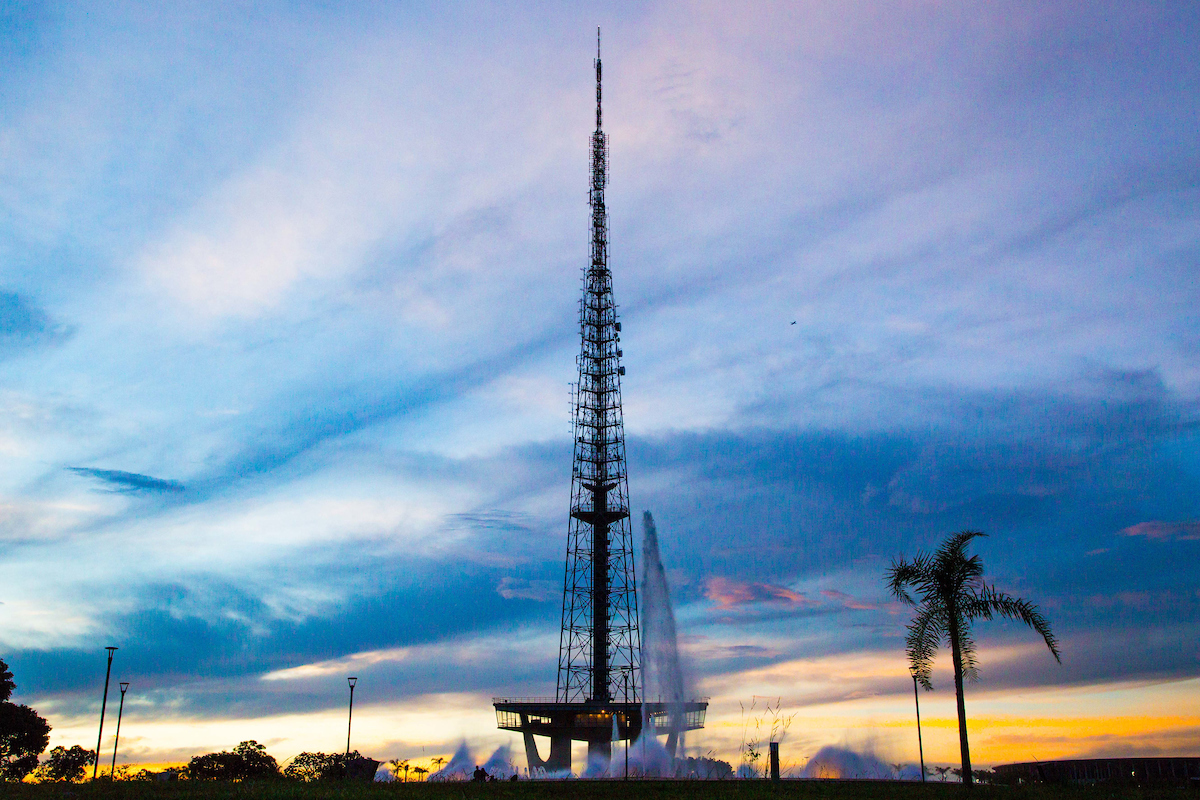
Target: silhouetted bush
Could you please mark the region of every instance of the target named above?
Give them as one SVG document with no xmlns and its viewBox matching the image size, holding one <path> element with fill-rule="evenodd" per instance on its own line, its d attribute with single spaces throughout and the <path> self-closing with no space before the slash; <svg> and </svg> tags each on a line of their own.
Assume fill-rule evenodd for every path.
<svg viewBox="0 0 1200 800">
<path fill-rule="evenodd" d="M 275 777 L 280 774 L 278 764 L 274 758 L 265 752 L 265 747 L 254 740 L 241 742 L 232 752 L 225 751 L 193 757 L 186 768 L 186 776 L 192 780 L 236 780 L 259 779 Z"/>
<path fill-rule="evenodd" d="M 357 751 L 352 751 L 348 757 L 345 753 L 330 754 L 315 752 L 304 752 L 296 756 L 283 772 L 285 777 L 305 782 L 349 779 L 356 780 L 372 780 L 379 762 L 364 757 Z"/>
<path fill-rule="evenodd" d="M 332 755 L 318 752 L 302 752 L 295 757 L 284 770 L 284 777 L 305 782 L 317 781 L 327 777 L 331 763 Z"/>
</svg>

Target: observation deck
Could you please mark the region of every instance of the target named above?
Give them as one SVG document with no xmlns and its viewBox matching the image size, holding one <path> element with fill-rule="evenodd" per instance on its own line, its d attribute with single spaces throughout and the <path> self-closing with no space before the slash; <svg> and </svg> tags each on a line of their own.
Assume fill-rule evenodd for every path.
<svg viewBox="0 0 1200 800">
<path fill-rule="evenodd" d="M 530 767 L 542 767 L 549 771 L 571 770 L 571 741 L 588 742 L 590 751 L 608 749 L 613 741 L 632 741 L 641 736 L 644 712 L 654 734 L 668 733 L 667 751 L 675 750 L 671 734 L 703 728 L 709 698 L 696 699 L 679 703 L 655 702 L 561 702 L 552 697 L 494 697 L 498 728 L 523 733 L 527 761 Z M 535 734 L 550 738 L 550 752 L 547 758 L 540 758 L 534 738 Z"/>
</svg>

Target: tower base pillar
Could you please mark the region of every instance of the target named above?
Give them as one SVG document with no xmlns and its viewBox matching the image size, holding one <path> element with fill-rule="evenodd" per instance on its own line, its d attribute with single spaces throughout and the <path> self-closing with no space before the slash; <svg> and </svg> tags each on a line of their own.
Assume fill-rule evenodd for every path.
<svg viewBox="0 0 1200 800">
<path fill-rule="evenodd" d="M 533 732 L 524 729 L 523 734 L 527 763 L 530 769 L 541 768 L 549 772 L 571 771 L 571 740 L 569 735 L 556 735 L 550 737 L 550 749 L 549 756 L 544 760 L 540 757 Z"/>
</svg>

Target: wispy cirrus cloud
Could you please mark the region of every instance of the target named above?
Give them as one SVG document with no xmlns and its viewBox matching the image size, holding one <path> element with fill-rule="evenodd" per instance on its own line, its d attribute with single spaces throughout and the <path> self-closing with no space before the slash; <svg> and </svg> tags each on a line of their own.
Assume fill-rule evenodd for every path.
<svg viewBox="0 0 1200 800">
<path fill-rule="evenodd" d="M 1195 541 L 1200 540 L 1200 521 L 1165 522 L 1161 521 L 1147 521 L 1119 530 L 1119 535 L 1130 537 L 1142 537 L 1157 541 Z"/>
<path fill-rule="evenodd" d="M 825 589 L 820 592 L 822 596 L 841 605 L 846 608 L 854 610 L 878 610 L 880 605 L 863 601 L 856 598 L 852 595 L 836 590 Z"/>
<path fill-rule="evenodd" d="M 67 467 L 68 471 L 98 480 L 111 491 L 126 494 L 180 493 L 185 491 L 185 485 L 178 481 L 118 470 L 76 467 Z"/>
<path fill-rule="evenodd" d="M 506 599 L 528 599 L 543 602 L 558 601 L 562 595 L 562 583 L 549 580 L 529 580 L 505 576 L 501 581 L 496 590 L 499 595 Z"/>
</svg>

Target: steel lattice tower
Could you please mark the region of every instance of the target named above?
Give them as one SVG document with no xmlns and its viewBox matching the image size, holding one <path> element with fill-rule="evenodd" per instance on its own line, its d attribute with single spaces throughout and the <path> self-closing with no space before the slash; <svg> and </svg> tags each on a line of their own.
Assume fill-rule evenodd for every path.
<svg viewBox="0 0 1200 800">
<path fill-rule="evenodd" d="M 602 126 L 601 65 L 598 34 L 596 61 L 596 127 L 591 137 L 591 181 L 589 197 L 591 212 L 590 262 L 584 273 L 579 318 L 582 346 L 578 361 L 578 379 L 573 392 L 574 455 L 557 686 L 558 702 L 633 702 L 639 695 L 640 645 L 621 400 L 620 331 L 608 262 L 608 223 L 605 199 L 609 147 Z"/>
<path fill-rule="evenodd" d="M 679 731 L 703 728 L 707 701 L 668 702 L 643 700 L 641 651 L 621 401 L 620 331 L 609 268 L 605 195 L 608 165 L 607 138 L 602 129 L 601 96 L 601 67 L 598 30 L 596 62 L 596 127 L 591 136 L 591 226 L 590 261 L 584 272 L 579 318 L 582 347 L 577 361 L 578 379 L 573 391 L 574 454 L 556 697 L 493 697 L 498 728 L 522 733 L 529 770 L 570 771 L 572 741 L 587 742 L 589 760 L 610 758 L 613 740 L 635 741 L 642 733 L 668 733 L 668 750 Z M 543 759 L 535 742 L 535 736 L 550 738 L 550 753 Z"/>
</svg>

